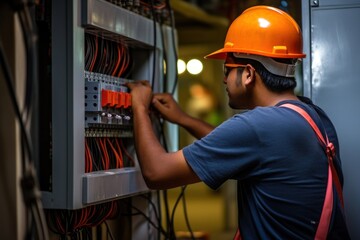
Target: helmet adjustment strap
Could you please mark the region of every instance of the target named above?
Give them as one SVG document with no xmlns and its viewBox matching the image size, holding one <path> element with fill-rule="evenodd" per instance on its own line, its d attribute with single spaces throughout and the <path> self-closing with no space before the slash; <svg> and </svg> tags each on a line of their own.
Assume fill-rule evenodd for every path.
<svg viewBox="0 0 360 240">
<path fill-rule="evenodd" d="M 239 53 L 235 53 L 234 51 L 233 55 L 235 58 L 239 58 L 255 60 L 258 61 L 263 64 L 266 69 L 270 72 L 276 75 L 287 77 L 294 77 L 297 64 L 298 60 L 296 63 L 292 64 L 281 63 L 276 61 L 271 58 L 258 55 Z"/>
</svg>

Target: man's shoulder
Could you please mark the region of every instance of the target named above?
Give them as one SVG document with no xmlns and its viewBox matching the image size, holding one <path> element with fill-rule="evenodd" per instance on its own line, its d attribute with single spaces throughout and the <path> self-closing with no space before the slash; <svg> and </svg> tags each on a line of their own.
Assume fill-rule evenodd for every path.
<svg viewBox="0 0 360 240">
<path fill-rule="evenodd" d="M 283 117 L 289 117 L 284 110 L 284 109 L 277 106 L 269 106 L 265 107 L 257 107 L 251 110 L 240 113 L 235 115 L 234 117 L 237 118 L 241 118 L 246 119 L 253 122 L 253 121 L 257 122 L 258 121 L 269 121 L 273 119 L 280 120 L 285 120 L 287 119 Z"/>
</svg>

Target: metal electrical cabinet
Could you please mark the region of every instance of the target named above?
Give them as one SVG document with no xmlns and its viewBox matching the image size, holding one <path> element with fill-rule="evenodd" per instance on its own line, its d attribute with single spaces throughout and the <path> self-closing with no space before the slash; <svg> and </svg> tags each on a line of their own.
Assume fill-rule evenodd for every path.
<svg viewBox="0 0 360 240">
<path fill-rule="evenodd" d="M 51 36 L 49 46 L 51 54 L 50 64 L 42 67 L 51 69 L 51 82 L 43 83 L 48 85 L 50 93 L 41 92 L 48 98 L 40 99 L 42 105 L 48 104 L 50 109 L 48 113 L 40 111 L 40 118 L 48 119 L 43 127 L 48 124 L 49 132 L 44 142 L 49 139 L 48 148 L 39 149 L 46 154 L 40 162 L 40 176 L 43 204 L 45 209 L 79 209 L 90 205 L 132 196 L 149 191 L 146 186 L 142 177 L 133 146 L 129 144 L 128 151 L 134 158 L 135 163 L 130 167 L 116 168 L 99 171 L 85 172 L 85 157 L 86 153 L 85 138 L 94 133 L 86 127 L 90 124 L 102 124 L 99 109 L 101 94 L 108 93 L 120 93 L 126 95 L 127 90 L 121 83 L 138 79 L 151 81 L 154 92 L 163 92 L 173 88 L 175 83 L 176 48 L 174 38 L 174 29 L 169 25 L 165 25 L 104 0 L 65 0 L 63 1 L 51 1 Z M 86 34 L 126 45 L 129 49 L 132 60 L 130 79 L 107 76 L 100 74 L 94 75 L 86 70 Z M 123 137 L 131 140 L 131 125 L 122 129 L 113 124 L 104 135 Z M 168 143 L 169 148 L 177 148 L 177 129 L 173 125 L 170 129 L 173 141 Z M 164 75 L 164 62 L 166 62 L 166 75 Z M 130 114 L 127 119 L 131 123 Z M 131 112 L 131 107 L 125 110 Z M 101 78 L 92 81 L 96 77 Z M 121 118 L 121 114 L 116 117 Z"/>
<path fill-rule="evenodd" d="M 360 230 L 358 226 L 360 221 L 360 176 L 358 172 L 360 165 L 359 157 L 360 153 L 359 143 L 360 129 L 360 107 L 356 105 L 360 102 L 360 70 L 359 66 L 360 58 L 360 29 L 358 25 L 360 21 L 360 0 L 327 0 L 309 1 L 303 1 L 302 11 L 304 42 L 304 46 L 307 56 L 303 63 L 304 75 L 304 95 L 310 97 L 314 102 L 325 110 L 333 121 L 338 133 L 340 144 L 344 177 L 345 212 L 349 229 L 352 239 L 360 239 Z"/>
</svg>

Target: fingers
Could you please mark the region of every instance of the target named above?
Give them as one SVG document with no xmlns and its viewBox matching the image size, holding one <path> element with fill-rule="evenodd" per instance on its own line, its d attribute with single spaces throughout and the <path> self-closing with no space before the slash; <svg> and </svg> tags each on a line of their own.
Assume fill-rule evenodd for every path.
<svg viewBox="0 0 360 240">
<path fill-rule="evenodd" d="M 152 104 L 155 108 L 156 109 L 161 112 L 162 112 L 164 108 L 166 108 L 162 102 L 161 103 L 160 99 L 153 97 L 152 102 Z"/>
<path fill-rule="evenodd" d="M 125 83 L 125 87 L 126 86 L 131 90 L 138 86 L 143 86 L 150 87 L 150 83 L 148 81 L 144 80 L 137 80 L 139 81 L 129 82 Z"/>
<path fill-rule="evenodd" d="M 172 100 L 173 100 L 172 96 L 168 93 L 158 93 L 153 95 L 153 100 L 156 100 L 162 103 L 166 103 L 171 101 Z"/>
</svg>

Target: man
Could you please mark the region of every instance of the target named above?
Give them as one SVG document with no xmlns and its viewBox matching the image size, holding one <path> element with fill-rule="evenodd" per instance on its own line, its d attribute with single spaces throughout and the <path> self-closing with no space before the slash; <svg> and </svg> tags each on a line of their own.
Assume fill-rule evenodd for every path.
<svg viewBox="0 0 360 240">
<path fill-rule="evenodd" d="M 229 28 L 223 48 L 206 57 L 225 60 L 224 67 L 224 82 L 229 99 L 229 106 L 234 109 L 248 110 L 231 118 L 215 128 L 184 113 L 169 94 L 153 94 L 147 81 L 127 84 L 131 90 L 134 119 L 134 135 L 139 162 L 146 182 L 151 189 L 165 189 L 203 181 L 214 190 L 228 179 L 238 180 L 238 203 L 239 235 L 245 239 L 349 239 L 343 213 L 341 187 L 343 179 L 340 160 L 338 139 L 333 125 L 325 113 L 308 99 L 295 96 L 294 91 L 296 84 L 294 77 L 296 63 L 306 55 L 302 53 L 302 40 L 300 28 L 288 14 L 276 8 L 264 6 L 256 6 L 246 10 L 233 22 Z M 156 109 L 164 119 L 182 126 L 200 140 L 176 152 L 167 153 L 158 141 L 152 129 L 152 125 L 148 113 L 150 106 Z M 325 153 L 325 149 L 307 120 L 294 110 L 284 106 L 286 104 L 297 107 L 309 115 L 319 128 L 322 135 L 327 136 L 337 151 L 336 156 Z M 339 179 L 339 188 L 332 188 L 333 179 L 331 175 Z M 334 162 L 334 170 L 330 170 L 329 162 Z"/>
</svg>

